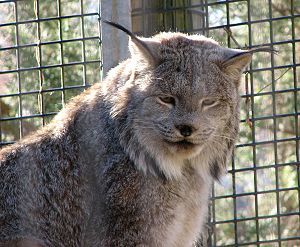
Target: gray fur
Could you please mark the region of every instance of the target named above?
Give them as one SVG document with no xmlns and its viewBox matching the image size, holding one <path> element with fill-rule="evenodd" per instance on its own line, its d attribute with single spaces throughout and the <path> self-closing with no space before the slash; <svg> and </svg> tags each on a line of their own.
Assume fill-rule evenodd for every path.
<svg viewBox="0 0 300 247">
<path fill-rule="evenodd" d="M 149 247 L 191 247 L 201 233 L 201 229 L 206 217 L 210 190 L 213 178 L 218 178 L 225 170 L 230 157 L 238 131 L 239 115 L 239 100 L 238 85 L 242 71 L 251 59 L 251 53 L 223 48 L 211 39 L 196 35 L 190 36 L 179 33 L 162 33 L 151 38 L 141 40 L 148 49 L 142 49 L 132 41 L 130 46 L 132 57 L 111 70 L 106 80 L 93 86 L 72 100 L 55 118 L 49 125 L 15 144 L 0 150 L 0 246 L 36 246 L 73 247 L 77 246 L 126 247 L 130 246 Z M 190 125 L 193 131 L 191 136 L 183 138 L 175 125 Z M 160 100 L 165 95 L 175 97 L 175 106 Z M 201 102 L 209 98 L 215 98 L 216 102 L 211 101 Z M 189 144 L 179 141 L 188 140 Z"/>
</svg>

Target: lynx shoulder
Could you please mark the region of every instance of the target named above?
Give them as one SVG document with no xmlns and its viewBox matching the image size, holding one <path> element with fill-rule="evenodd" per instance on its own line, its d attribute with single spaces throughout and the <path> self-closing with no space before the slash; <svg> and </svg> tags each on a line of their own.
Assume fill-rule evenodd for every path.
<svg viewBox="0 0 300 247">
<path fill-rule="evenodd" d="M 130 45 L 131 57 L 114 68 L 103 82 L 96 84 L 82 94 L 76 97 L 60 112 L 51 123 L 37 132 L 0 151 L 0 246 L 42 246 L 104 246 L 191 247 L 200 234 L 207 212 L 210 187 L 213 180 L 218 178 L 226 168 L 226 164 L 230 158 L 238 131 L 239 113 L 239 96 L 238 89 L 241 73 L 250 62 L 253 50 L 237 50 L 220 47 L 214 40 L 198 35 L 188 35 L 180 33 L 161 33 L 151 38 L 138 38 L 118 24 L 110 23 L 130 35 Z"/>
</svg>

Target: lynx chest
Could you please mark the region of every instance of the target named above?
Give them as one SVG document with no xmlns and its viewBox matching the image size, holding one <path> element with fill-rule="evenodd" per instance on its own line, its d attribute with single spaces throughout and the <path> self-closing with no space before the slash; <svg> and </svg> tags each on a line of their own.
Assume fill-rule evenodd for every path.
<svg viewBox="0 0 300 247">
<path fill-rule="evenodd" d="M 162 208 L 163 213 L 165 213 L 164 217 L 168 219 L 166 224 L 161 228 L 161 232 L 156 234 L 162 238 L 161 240 L 164 244 L 162 246 L 175 247 L 191 247 L 199 237 L 201 233 L 203 225 L 204 225 L 208 209 L 208 202 L 209 198 L 210 184 L 206 184 L 201 178 L 194 176 L 182 182 L 177 189 L 170 189 L 171 197 L 175 200 L 166 205 L 164 209 Z"/>
</svg>

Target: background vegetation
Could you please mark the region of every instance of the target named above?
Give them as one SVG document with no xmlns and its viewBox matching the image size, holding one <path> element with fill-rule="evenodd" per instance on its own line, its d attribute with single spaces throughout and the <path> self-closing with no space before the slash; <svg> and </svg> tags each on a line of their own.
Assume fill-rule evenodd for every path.
<svg viewBox="0 0 300 247">
<path fill-rule="evenodd" d="M 132 0 L 132 27 L 134 32 L 148 36 L 163 30 L 174 30 L 203 33 L 212 37 L 224 45 L 236 48 L 273 44 L 274 48 L 279 51 L 278 55 L 264 53 L 255 55 L 249 73 L 242 78 L 241 89 L 242 99 L 240 133 L 237 149 L 228 174 L 220 183 L 215 185 L 211 209 L 214 236 L 211 244 L 219 246 L 230 246 L 238 243 L 244 246 L 257 246 L 254 241 L 264 241 L 258 246 L 300 246 L 299 197 L 300 178 L 299 173 L 300 88 L 300 0 L 274 0 L 224 1 L 208 0 L 208 7 L 203 7 L 200 0 L 168 0 L 160 1 Z M 4 144 L 11 143 L 48 122 L 63 106 L 70 98 L 79 93 L 87 86 L 100 80 L 101 71 L 98 17 L 95 13 L 99 12 L 97 0 L 63 0 L 59 1 L 43 0 L 25 0 L 23 1 L 0 3 L 0 142 Z M 16 20 L 22 23 L 15 25 Z M 287 239 L 282 242 L 277 239 Z"/>
<path fill-rule="evenodd" d="M 63 0 L 59 1 L 45 0 L 26 0 L 15 2 L 1 3 L 0 23 L 8 24 L 0 27 L 0 36 L 1 58 L 0 65 L 2 70 L 10 73 L 0 73 L 0 94 L 7 97 L 0 97 L 1 133 L 0 140 L 5 143 L 14 141 L 36 129 L 51 120 L 55 113 L 59 111 L 70 98 L 78 94 L 88 85 L 100 80 L 100 52 L 98 14 L 98 0 L 81 1 L 77 0 Z M 21 23 L 17 25 L 11 24 L 16 21 Z M 22 119 L 14 119 L 22 115 Z M 57 17 L 65 16 L 61 19 Z M 20 68 L 20 72 L 15 71 Z"/>
</svg>

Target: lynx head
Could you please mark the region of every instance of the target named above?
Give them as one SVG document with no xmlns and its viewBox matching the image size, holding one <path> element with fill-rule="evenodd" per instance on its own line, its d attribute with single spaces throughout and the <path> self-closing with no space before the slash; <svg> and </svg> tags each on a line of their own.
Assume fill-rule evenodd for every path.
<svg viewBox="0 0 300 247">
<path fill-rule="evenodd" d="M 248 51 L 224 48 L 213 40 L 199 35 L 188 35 L 181 33 L 161 33 L 151 38 L 139 38 L 117 24 L 110 23 L 126 32 L 131 36 L 130 45 L 131 56 L 130 65 L 126 68 L 131 74 L 130 79 L 120 85 L 113 103 L 114 107 L 111 113 L 113 117 L 120 120 L 120 142 L 137 167 L 145 171 L 164 176 L 168 179 L 175 179 L 181 176 L 186 166 L 190 166 L 205 177 L 210 176 L 217 178 L 226 165 L 231 154 L 238 131 L 239 117 L 239 80 L 244 69 L 250 63 L 253 51 Z"/>
</svg>

